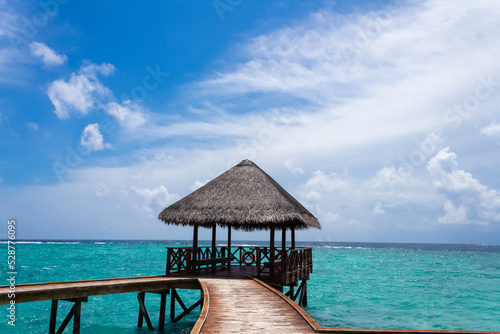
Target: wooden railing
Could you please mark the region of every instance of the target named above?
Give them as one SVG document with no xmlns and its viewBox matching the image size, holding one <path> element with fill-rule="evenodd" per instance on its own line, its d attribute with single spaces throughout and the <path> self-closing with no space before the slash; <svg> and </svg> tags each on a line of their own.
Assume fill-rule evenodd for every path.
<svg viewBox="0 0 500 334">
<path fill-rule="evenodd" d="M 186 272 L 190 271 L 191 266 L 192 252 L 192 248 L 186 247 L 179 247 L 173 248 L 167 247 L 167 253 L 166 274 L 168 275 L 173 272 Z"/>
<path fill-rule="evenodd" d="M 286 285 L 296 282 L 300 280 L 308 279 L 310 273 L 312 273 L 312 248 L 304 248 L 302 249 L 297 249 L 289 250 L 287 256 L 285 270 L 286 271 L 284 279 L 286 281 Z"/>
<path fill-rule="evenodd" d="M 204 267 L 227 266 L 234 265 L 256 267 L 256 276 L 270 282 L 274 282 L 286 285 L 294 284 L 300 280 L 308 279 L 311 272 L 312 274 L 312 248 L 302 248 L 290 249 L 274 248 L 274 252 L 272 255 L 270 247 L 252 247 L 236 246 L 228 250 L 228 247 L 216 247 L 214 255 L 211 247 L 198 247 L 194 258 L 193 256 L 193 248 L 187 247 L 167 248 L 167 257 L 166 274 L 181 273 L 191 274 Z"/>
</svg>

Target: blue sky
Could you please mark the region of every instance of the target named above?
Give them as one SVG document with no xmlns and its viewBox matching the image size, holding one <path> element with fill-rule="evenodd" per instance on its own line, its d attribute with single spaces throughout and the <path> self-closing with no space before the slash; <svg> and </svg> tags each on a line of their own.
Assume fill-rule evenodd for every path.
<svg viewBox="0 0 500 334">
<path fill-rule="evenodd" d="M 500 2 L 491 0 L 365 1 L 157 1 L 145 4 L 132 1 L 86 1 L 72 0 L 0 1 L 0 219 L 17 218 L 19 239 L 190 239 L 191 230 L 163 225 L 156 219 L 158 212 L 245 158 L 253 160 L 318 217 L 324 229 L 298 233 L 299 240 L 332 241 L 495 243 L 500 239 L 500 62 Z M 267 239 L 267 233 L 235 233 L 234 239 Z M 200 235 L 209 239 L 208 230 Z"/>
</svg>

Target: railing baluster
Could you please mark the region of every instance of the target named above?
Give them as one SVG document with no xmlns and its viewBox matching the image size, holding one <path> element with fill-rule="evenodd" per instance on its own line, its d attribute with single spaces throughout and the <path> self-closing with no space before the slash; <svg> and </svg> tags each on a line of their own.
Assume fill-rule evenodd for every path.
<svg viewBox="0 0 500 334">
<path fill-rule="evenodd" d="M 255 248 L 256 257 L 257 261 L 256 260 L 257 270 L 257 276 L 260 277 L 261 273 L 262 266 L 261 265 L 261 255 L 262 257 L 261 249 L 258 247 Z"/>
</svg>

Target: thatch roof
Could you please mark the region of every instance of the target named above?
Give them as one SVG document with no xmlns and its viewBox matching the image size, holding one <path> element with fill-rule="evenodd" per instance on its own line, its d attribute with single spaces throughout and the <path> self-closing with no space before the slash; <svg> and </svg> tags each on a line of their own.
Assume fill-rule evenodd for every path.
<svg viewBox="0 0 500 334">
<path fill-rule="evenodd" d="M 278 229 L 294 227 L 298 229 L 313 227 L 321 229 L 321 225 L 315 217 L 273 179 L 250 160 L 244 160 L 197 190 L 166 208 L 159 214 L 158 218 L 168 224 L 183 225 L 198 225 L 204 227 L 211 227 L 215 225 L 224 226 L 231 225 L 234 229 L 253 230 L 268 229 L 273 226 Z"/>
</svg>

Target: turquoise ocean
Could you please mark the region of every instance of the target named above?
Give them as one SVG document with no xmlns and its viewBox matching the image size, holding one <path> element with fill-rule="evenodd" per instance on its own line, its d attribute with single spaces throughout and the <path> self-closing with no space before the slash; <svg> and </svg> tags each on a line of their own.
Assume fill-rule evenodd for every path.
<svg viewBox="0 0 500 334">
<path fill-rule="evenodd" d="M 381 243 L 327 243 L 301 242 L 296 246 L 313 247 L 313 260 L 314 272 L 308 282 L 308 306 L 304 309 L 323 327 L 364 328 L 381 328 L 500 331 L 500 245 L 409 244 Z M 190 246 L 190 242 L 184 241 L 28 241 L 16 243 L 16 284 L 55 281 L 157 275 L 164 275 L 167 246 L 177 247 Z M 90 297 L 88 302 L 82 304 L 82 333 L 151 333 L 147 329 L 137 329 L 138 304 L 137 293 L 122 294 Z M 16 304 L 16 327 L 7 325 L 7 305 L 1 305 L 0 333 L 47 333 L 49 324 L 50 301 Z M 199 314 L 199 307 L 192 314 L 175 324 L 167 322 L 166 328 L 168 333 L 189 333 Z M 148 293 L 146 303 L 154 326 L 158 326 L 159 296 Z M 180 290 L 181 297 L 188 306 L 198 300 L 201 292 L 193 290 Z M 72 304 L 61 300 L 58 312 L 58 325 L 62 322 Z M 232 245 L 267 246 L 266 242 L 241 241 Z M 1 242 L 0 246 L 7 255 L 7 242 Z M 4 260 L 5 285 L 8 271 Z"/>
</svg>

